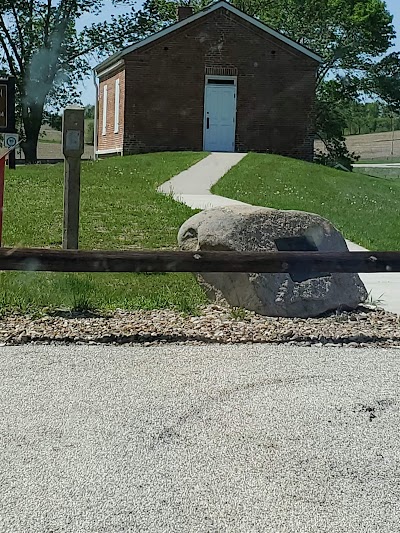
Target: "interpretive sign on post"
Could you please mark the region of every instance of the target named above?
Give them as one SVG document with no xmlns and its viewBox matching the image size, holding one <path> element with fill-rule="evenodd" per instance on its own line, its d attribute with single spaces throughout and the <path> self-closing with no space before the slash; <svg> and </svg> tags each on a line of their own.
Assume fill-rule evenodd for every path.
<svg viewBox="0 0 400 533">
<path fill-rule="evenodd" d="M 84 108 L 77 106 L 69 106 L 64 110 L 63 119 L 63 153 L 65 158 L 64 177 L 64 212 L 63 235 L 63 249 L 78 249 L 79 231 L 80 184 L 81 160 L 84 150 Z"/>
</svg>

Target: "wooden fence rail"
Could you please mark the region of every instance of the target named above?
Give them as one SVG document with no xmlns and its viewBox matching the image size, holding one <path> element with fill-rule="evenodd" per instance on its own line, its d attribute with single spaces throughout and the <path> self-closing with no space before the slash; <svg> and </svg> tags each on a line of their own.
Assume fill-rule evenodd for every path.
<svg viewBox="0 0 400 533">
<path fill-rule="evenodd" d="M 310 273 L 346 273 L 400 272 L 400 252 L 345 252 L 341 253 L 303 252 L 255 252 L 209 251 L 190 252 L 172 251 L 102 251 L 39 249 L 32 248 L 22 249 L 0 248 L 0 270 L 72 272 L 249 272 L 280 273 L 300 271 Z"/>
</svg>

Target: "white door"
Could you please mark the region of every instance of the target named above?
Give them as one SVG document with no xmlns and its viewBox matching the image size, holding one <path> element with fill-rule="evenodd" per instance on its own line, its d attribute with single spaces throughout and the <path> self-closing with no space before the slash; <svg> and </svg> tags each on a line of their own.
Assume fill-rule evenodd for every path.
<svg viewBox="0 0 400 533">
<path fill-rule="evenodd" d="M 235 152 L 236 101 L 236 86 L 232 85 L 215 84 L 207 84 L 205 90 L 204 129 L 204 151 Z"/>
</svg>

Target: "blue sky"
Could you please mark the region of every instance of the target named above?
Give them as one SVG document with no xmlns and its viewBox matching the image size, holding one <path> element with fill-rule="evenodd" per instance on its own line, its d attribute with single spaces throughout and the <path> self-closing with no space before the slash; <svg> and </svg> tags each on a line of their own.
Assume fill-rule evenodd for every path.
<svg viewBox="0 0 400 533">
<path fill-rule="evenodd" d="M 386 2 L 388 9 L 394 16 L 394 24 L 397 34 L 396 42 L 393 50 L 400 50 L 400 4 L 399 0 L 386 0 Z M 125 8 L 116 8 L 112 6 L 110 1 L 105 1 L 106 5 L 100 17 L 92 17 L 88 16 L 80 22 L 84 24 L 89 24 L 96 21 L 105 20 L 113 13 L 116 14 L 120 13 L 122 14 L 128 10 Z M 90 104 L 94 104 L 95 100 L 95 91 L 92 79 L 90 78 L 85 81 L 82 87 L 82 101 L 84 105 Z M 142 2 L 138 1 L 135 6 L 137 10 L 141 6 Z"/>
<path fill-rule="evenodd" d="M 87 25 L 109 19 L 111 14 L 117 15 L 129 12 L 126 6 L 122 7 L 123 6 L 118 7 L 112 6 L 110 0 L 105 0 L 105 6 L 100 16 L 91 16 L 87 15 L 83 17 L 79 20 L 78 28 Z M 95 89 L 92 77 L 89 77 L 82 85 L 82 102 L 84 105 L 95 104 Z M 137 1 L 134 5 L 135 9 L 139 9 L 143 2 Z M 96 62 L 95 61 L 93 65 L 94 67 Z"/>
<path fill-rule="evenodd" d="M 395 49 L 399 50 L 400 52 L 400 4 L 399 0 L 386 0 L 386 3 L 389 11 L 394 15 L 394 19 L 393 23 L 396 30 L 397 36 Z"/>
</svg>

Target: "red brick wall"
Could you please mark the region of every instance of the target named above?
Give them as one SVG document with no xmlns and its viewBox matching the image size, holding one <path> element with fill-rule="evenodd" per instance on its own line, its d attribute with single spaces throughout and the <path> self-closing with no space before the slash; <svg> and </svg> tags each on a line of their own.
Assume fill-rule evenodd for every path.
<svg viewBox="0 0 400 533">
<path fill-rule="evenodd" d="M 236 150 L 270 152 L 308 159 L 312 157 L 312 120 L 317 63 L 307 56 L 269 35 L 226 10 L 217 10 L 186 26 L 125 56 L 126 80 L 124 152 L 131 153 L 170 150 L 203 150 L 203 119 L 205 67 L 228 67 L 237 69 L 237 95 Z M 102 146 L 108 145 L 108 136 Z"/>
<path fill-rule="evenodd" d="M 111 77 L 107 78 L 100 78 L 99 91 L 98 114 L 98 144 L 97 148 L 99 151 L 104 150 L 111 150 L 122 151 L 123 147 L 124 129 L 125 89 L 125 70 L 121 69 L 112 73 Z M 120 103 L 119 124 L 118 133 L 114 133 L 115 119 L 115 82 L 119 78 L 120 88 Z M 103 135 L 103 122 L 104 90 L 104 85 L 107 85 L 107 106 L 106 129 L 106 135 Z"/>
</svg>

